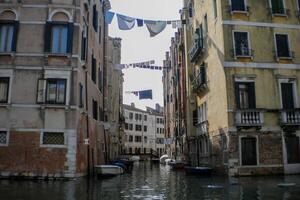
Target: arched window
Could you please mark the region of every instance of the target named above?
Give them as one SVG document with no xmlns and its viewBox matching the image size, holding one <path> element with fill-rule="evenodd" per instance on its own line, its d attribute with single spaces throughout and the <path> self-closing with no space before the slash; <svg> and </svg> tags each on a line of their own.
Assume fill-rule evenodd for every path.
<svg viewBox="0 0 300 200">
<path fill-rule="evenodd" d="M 0 11 L 0 53 L 7 53 L 14 52 L 16 51 L 17 41 L 17 37 L 18 33 L 19 23 L 17 20 L 18 17 L 17 16 L 16 12 L 13 10 L 2 10 L 4 11 Z"/>
<path fill-rule="evenodd" d="M 71 54 L 72 52 L 73 34 L 73 24 L 71 19 L 71 15 L 66 11 L 62 10 L 56 10 L 51 13 L 49 19 L 46 24 L 45 33 L 45 52 L 53 54 Z"/>
</svg>

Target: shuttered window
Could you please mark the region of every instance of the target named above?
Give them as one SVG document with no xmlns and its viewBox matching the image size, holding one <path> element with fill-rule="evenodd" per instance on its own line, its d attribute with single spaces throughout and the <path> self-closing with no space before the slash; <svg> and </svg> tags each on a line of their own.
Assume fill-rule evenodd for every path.
<svg viewBox="0 0 300 200">
<path fill-rule="evenodd" d="M 66 100 L 66 79 L 47 79 L 46 84 L 46 103 L 53 104 L 65 104 Z"/>
<path fill-rule="evenodd" d="M 98 14 L 97 7 L 95 4 L 93 7 L 93 27 L 96 33 L 98 30 Z"/>
<path fill-rule="evenodd" d="M 0 52 L 14 52 L 16 51 L 17 39 L 19 27 L 19 22 L 17 21 L 0 21 Z"/>
<path fill-rule="evenodd" d="M 86 55 L 87 51 L 86 53 L 87 43 L 87 39 L 86 34 L 83 30 L 82 34 L 81 43 L 81 60 L 84 61 L 86 60 Z"/>
<path fill-rule="evenodd" d="M 82 83 L 79 83 L 79 107 L 82 108 L 84 107 L 83 90 L 83 86 Z"/>
<path fill-rule="evenodd" d="M 257 165 L 257 159 L 256 142 L 256 138 L 252 138 L 248 137 L 250 138 L 242 138 L 241 141 L 241 149 L 242 165 Z"/>
<path fill-rule="evenodd" d="M 198 122 L 198 110 L 197 109 L 193 111 L 193 125 L 196 126 Z"/>
<path fill-rule="evenodd" d="M 236 96 L 236 100 L 237 108 L 240 109 L 255 109 L 256 107 L 255 87 L 255 83 L 253 82 L 236 82 L 235 85 Z"/>
<path fill-rule="evenodd" d="M 92 100 L 92 107 L 93 115 L 93 119 L 98 120 L 98 102 L 96 100 Z"/>
<path fill-rule="evenodd" d="M 45 33 L 45 37 L 44 41 L 45 43 L 44 48 L 45 52 L 50 53 L 57 54 L 61 54 L 72 53 L 73 39 L 73 23 L 57 22 L 46 22 Z"/>
<path fill-rule="evenodd" d="M 92 81 L 96 84 L 97 69 L 96 68 L 96 60 L 92 55 L 92 64 L 91 75 Z"/>
<path fill-rule="evenodd" d="M 232 8 L 232 11 L 246 11 L 245 0 L 231 0 L 232 6 L 231 4 Z"/>
<path fill-rule="evenodd" d="M 283 0 L 271 0 L 272 8 L 272 13 L 275 14 L 285 14 L 285 11 L 284 4 Z"/>
<path fill-rule="evenodd" d="M 277 56 L 280 57 L 289 57 L 292 55 L 290 55 L 288 39 L 288 35 L 284 34 L 276 34 L 275 36 L 276 40 Z"/>
</svg>

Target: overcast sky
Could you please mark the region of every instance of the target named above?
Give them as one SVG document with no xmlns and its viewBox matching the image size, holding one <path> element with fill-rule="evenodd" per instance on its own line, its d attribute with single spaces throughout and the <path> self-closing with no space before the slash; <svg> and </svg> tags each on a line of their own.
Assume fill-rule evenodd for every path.
<svg viewBox="0 0 300 200">
<path fill-rule="evenodd" d="M 147 61 L 150 60 L 155 60 L 155 64 L 161 66 L 165 57 L 165 52 L 169 50 L 170 43 L 171 39 L 174 35 L 175 30 L 169 24 L 165 30 L 154 38 L 150 38 L 150 36 L 146 26 L 140 27 L 135 26 L 131 31 L 122 31 L 118 29 L 117 20 L 115 15 L 113 22 L 110 26 L 109 35 L 113 37 L 118 37 L 122 38 L 122 62 L 123 64 Z M 124 104 L 129 104 L 133 101 L 137 107 L 143 109 L 147 106 L 154 107 L 156 102 L 163 106 L 162 71 L 149 70 L 145 69 L 123 69 L 124 76 Z M 137 18 L 152 20 L 176 20 L 180 18 L 179 11 L 182 7 L 182 0 L 110 0 L 112 8 L 110 11 Z M 136 96 L 125 93 L 127 91 L 134 91 L 143 90 L 146 89 L 153 89 L 153 100 L 139 100 Z"/>
</svg>

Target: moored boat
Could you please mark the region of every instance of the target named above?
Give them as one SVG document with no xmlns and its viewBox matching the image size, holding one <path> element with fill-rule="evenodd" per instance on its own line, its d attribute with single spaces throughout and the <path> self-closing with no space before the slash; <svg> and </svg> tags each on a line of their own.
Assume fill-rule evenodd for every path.
<svg viewBox="0 0 300 200">
<path fill-rule="evenodd" d="M 160 162 L 161 164 L 165 164 L 165 160 L 169 158 L 169 156 L 167 155 L 162 155 L 160 158 Z"/>
<path fill-rule="evenodd" d="M 184 162 L 178 161 L 173 161 L 169 162 L 169 164 L 170 165 L 172 169 L 177 170 L 184 170 L 186 165 Z"/>
<path fill-rule="evenodd" d="M 120 175 L 124 173 L 124 171 L 122 167 L 115 165 L 98 165 L 94 167 L 97 174 L 97 176 L 103 177 L 107 177 Z"/>
<path fill-rule="evenodd" d="M 185 169 L 186 174 L 192 175 L 207 176 L 211 176 L 212 172 L 212 168 L 208 167 L 196 167 L 186 166 Z"/>
</svg>

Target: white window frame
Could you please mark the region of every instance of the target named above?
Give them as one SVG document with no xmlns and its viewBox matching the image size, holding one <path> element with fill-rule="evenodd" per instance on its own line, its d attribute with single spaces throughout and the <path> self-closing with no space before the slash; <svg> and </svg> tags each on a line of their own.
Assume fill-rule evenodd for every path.
<svg viewBox="0 0 300 200">
<path fill-rule="evenodd" d="M 65 130 L 59 130 L 45 129 L 40 132 L 40 147 L 51 148 L 67 148 L 67 135 Z M 56 133 L 63 133 L 64 135 L 64 143 L 63 145 L 51 144 L 43 144 L 43 137 L 45 132 Z"/>
<path fill-rule="evenodd" d="M 12 87 L 13 77 L 13 70 L 11 69 L 1 69 L 0 72 L 0 77 L 4 77 L 2 78 L 8 77 L 9 79 L 8 94 L 7 103 L 3 103 L 6 104 L 10 104 L 11 102 Z"/>
<path fill-rule="evenodd" d="M 250 55 L 246 56 L 248 55 L 238 55 L 237 57 L 236 52 L 236 48 L 235 33 L 247 33 L 248 47 L 248 48 L 250 51 L 252 50 L 251 44 L 250 40 L 251 40 L 249 31 L 235 30 L 233 30 L 232 33 L 233 42 L 234 56 L 235 59 L 240 58 L 250 58 L 252 59 L 253 57 L 251 52 L 250 53 Z"/>
<path fill-rule="evenodd" d="M 273 13 L 272 10 L 272 0 L 269 0 L 269 4 L 272 14 L 272 16 L 287 16 L 286 7 L 285 0 L 281 0 L 283 1 L 283 8 L 284 6 L 283 10 L 284 8 L 284 14 Z"/>
<path fill-rule="evenodd" d="M 66 79 L 66 91 L 65 96 L 66 94 L 65 100 L 66 100 L 65 104 L 63 104 L 61 105 L 69 106 L 70 98 L 70 87 L 71 89 L 70 82 L 71 72 L 69 71 L 64 71 L 50 70 L 46 70 L 44 76 L 45 79 Z M 45 96 L 47 91 L 44 91 L 44 98 Z M 45 99 L 46 102 L 46 98 Z"/>
<path fill-rule="evenodd" d="M 244 0 L 245 9 L 244 7 L 245 10 L 243 11 L 233 11 L 232 8 L 232 0 L 229 0 L 229 4 L 231 8 L 231 14 L 238 13 L 247 14 L 248 16 L 249 13 L 248 8 L 248 4 L 247 0 Z"/>
<path fill-rule="evenodd" d="M 0 146 L 3 147 L 7 147 L 9 145 L 10 131 L 8 129 L 4 128 L 0 128 L 0 131 L 5 132 L 6 132 L 6 143 L 4 144 L 0 143 Z"/>
<path fill-rule="evenodd" d="M 290 38 L 288 33 L 283 33 L 275 32 L 274 34 L 274 38 L 275 50 L 277 62 L 279 59 L 293 59 L 292 57 L 294 56 L 290 55 L 290 57 L 279 57 L 278 54 L 277 43 L 276 39 L 276 35 L 285 35 L 287 36 L 287 40 L 288 44 L 289 53 L 291 53 L 291 49 Z"/>
<path fill-rule="evenodd" d="M 297 84 L 296 80 L 294 79 L 285 78 L 282 78 L 278 79 L 279 94 L 280 98 L 280 105 L 282 109 L 283 107 L 282 98 L 282 94 L 281 83 L 292 83 L 293 85 L 293 96 L 294 104 L 295 108 L 298 108 L 299 104 L 298 101 Z"/>
<path fill-rule="evenodd" d="M 244 136 L 239 136 L 239 166 L 242 167 L 253 167 L 258 166 L 260 165 L 259 158 L 260 158 L 259 151 L 259 144 L 258 137 L 257 135 L 253 136 L 243 135 Z M 242 142 L 241 144 L 242 138 L 248 138 L 250 137 L 255 138 L 256 140 L 256 156 L 257 164 L 255 165 L 242 165 Z"/>
</svg>

